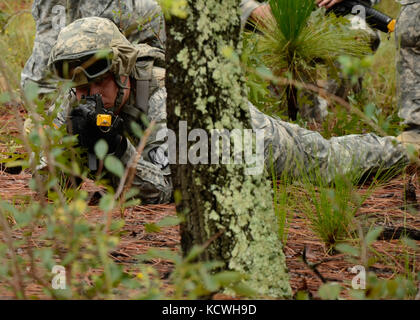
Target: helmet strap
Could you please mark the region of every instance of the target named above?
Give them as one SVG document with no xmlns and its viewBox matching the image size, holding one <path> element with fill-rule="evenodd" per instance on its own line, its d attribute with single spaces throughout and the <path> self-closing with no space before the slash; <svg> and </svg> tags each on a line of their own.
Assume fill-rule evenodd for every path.
<svg viewBox="0 0 420 320">
<path fill-rule="evenodd" d="M 130 77 L 127 77 L 125 83 L 122 83 L 120 75 L 114 75 L 114 79 L 118 87 L 118 90 L 114 105 L 113 109 L 111 110 L 115 113 L 113 114 L 118 114 L 118 112 L 122 106 L 123 99 L 124 95 L 124 89 L 129 89 L 129 87 L 127 85 L 129 78 Z"/>
</svg>

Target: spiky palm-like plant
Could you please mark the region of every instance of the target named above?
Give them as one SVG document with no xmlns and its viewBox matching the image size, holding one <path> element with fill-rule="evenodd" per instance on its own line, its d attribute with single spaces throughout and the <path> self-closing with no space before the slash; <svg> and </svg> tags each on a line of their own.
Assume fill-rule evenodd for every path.
<svg viewBox="0 0 420 320">
<path fill-rule="evenodd" d="M 263 34 L 259 42 L 258 49 L 262 56 L 264 62 L 276 76 L 290 76 L 296 80 L 304 82 L 315 82 L 317 67 L 322 66 L 332 67 L 335 60 L 341 55 L 355 56 L 360 57 L 370 52 L 369 41 L 369 36 L 359 31 L 351 30 L 346 19 L 332 15 L 325 15 L 324 9 L 315 10 L 314 0 L 268 0 L 273 14 L 265 19 L 263 24 L 256 25 Z M 297 89 L 291 85 L 286 88 L 289 116 L 295 121 L 297 112 Z"/>
</svg>

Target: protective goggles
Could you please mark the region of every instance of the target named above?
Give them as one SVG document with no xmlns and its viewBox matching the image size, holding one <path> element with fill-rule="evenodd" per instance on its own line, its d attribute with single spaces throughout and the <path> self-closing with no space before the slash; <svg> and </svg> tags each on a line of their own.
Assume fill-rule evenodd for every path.
<svg viewBox="0 0 420 320">
<path fill-rule="evenodd" d="M 95 53 L 88 55 L 86 55 L 80 58 L 68 60 L 64 59 L 56 61 L 53 65 L 53 71 L 57 78 L 61 80 L 70 80 L 79 86 L 88 83 L 97 78 L 107 73 L 111 69 L 112 63 L 112 55 L 109 51 L 108 53 Z"/>
</svg>

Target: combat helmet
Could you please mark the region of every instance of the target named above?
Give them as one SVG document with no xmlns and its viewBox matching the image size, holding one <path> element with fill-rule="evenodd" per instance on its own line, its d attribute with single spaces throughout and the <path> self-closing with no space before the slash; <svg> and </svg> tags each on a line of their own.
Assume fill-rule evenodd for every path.
<svg viewBox="0 0 420 320">
<path fill-rule="evenodd" d="M 114 78 L 119 88 L 115 104 L 118 107 L 121 103 L 123 94 L 123 90 L 127 85 L 121 82 L 121 76 L 129 76 L 136 63 L 138 51 L 125 37 L 111 20 L 105 18 L 95 17 L 88 17 L 86 18 L 78 19 L 62 29 L 58 36 L 57 41 L 52 50 L 49 58 L 48 67 L 59 80 L 72 80 L 74 87 L 87 84 L 110 72 L 114 75 Z"/>
</svg>

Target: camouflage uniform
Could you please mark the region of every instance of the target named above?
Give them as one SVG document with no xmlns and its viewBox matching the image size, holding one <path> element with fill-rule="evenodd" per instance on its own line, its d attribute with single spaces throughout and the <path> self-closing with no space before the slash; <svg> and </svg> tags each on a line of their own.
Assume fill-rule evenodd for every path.
<svg viewBox="0 0 420 320">
<path fill-rule="evenodd" d="M 150 91 L 147 111 L 141 110 L 136 103 L 136 94 L 132 90 L 128 101 L 121 111 L 126 124 L 133 120 L 141 123 L 140 118 L 142 114 L 146 114 L 149 120 L 157 120 L 157 126 L 154 132 L 149 138 L 141 158 L 138 163 L 133 185 L 139 188 L 141 197 L 145 203 L 162 203 L 171 201 L 172 187 L 167 155 L 158 151 L 166 150 L 164 139 L 156 139 L 156 132 L 162 128 L 166 128 L 166 92 L 164 86 L 164 69 L 142 65 L 147 55 L 153 60 L 163 53 L 144 45 L 133 47 L 120 33 L 115 32 L 116 27 L 107 20 L 99 18 L 87 18 L 73 23 L 61 32 L 50 58 L 50 64 L 62 56 L 69 57 L 69 51 L 76 55 L 82 52 L 92 50 L 93 47 L 109 48 L 109 35 L 115 38 L 119 34 L 117 41 L 112 40 L 113 60 L 111 72 L 121 74 L 128 73 L 134 82 L 146 78 L 150 79 Z M 390 137 L 382 138 L 372 134 L 362 135 L 352 135 L 325 140 L 320 134 L 268 116 L 262 113 L 249 103 L 252 129 L 264 129 L 264 152 L 266 164 L 269 165 L 273 158 L 277 174 L 289 173 L 296 178 L 319 167 L 319 174 L 324 181 L 332 181 L 336 173 L 347 173 L 359 170 L 366 171 L 380 168 L 387 169 L 399 163 L 408 162 L 403 146 Z M 73 93 L 61 106 L 61 110 L 55 122 L 56 126 L 65 125 L 71 106 L 77 101 Z M 127 128 L 128 148 L 120 159 L 126 165 L 135 151 L 136 140 Z M 117 184 L 118 180 L 114 179 L 112 183 Z M 143 58 L 137 62 L 138 56 Z M 150 72 L 145 76 L 145 70 Z"/>
<path fill-rule="evenodd" d="M 164 19 L 160 8 L 154 0 L 123 0 L 119 1 L 107 0 L 97 0 L 93 1 L 81 0 L 35 0 L 32 7 L 32 15 L 36 22 L 36 32 L 32 54 L 26 63 L 21 74 L 21 84 L 23 88 L 30 82 L 36 82 L 40 88 L 40 93 L 46 93 L 54 91 L 56 87 L 55 82 L 51 82 L 46 73 L 46 67 L 51 50 L 61 29 L 76 19 L 93 16 L 98 16 L 107 18 L 115 22 L 120 29 L 124 31 L 129 31 L 128 39 L 133 43 L 146 43 L 152 46 L 164 49 L 164 44 L 166 40 Z M 140 28 L 136 27 L 139 25 L 143 26 Z"/>
<path fill-rule="evenodd" d="M 263 4 L 253 0 L 242 0 L 240 4 L 241 13 L 242 15 L 241 17 L 242 27 L 248 19 L 252 12 L 253 11 L 260 6 L 263 5 Z"/>
<path fill-rule="evenodd" d="M 130 76 L 132 88 L 139 81 L 148 81 L 148 103 L 146 108 L 141 109 L 136 98 L 136 90 L 131 90 L 129 98 L 121 110 L 120 115 L 124 119 L 125 129 L 125 136 L 128 140 L 128 147 L 120 159 L 125 166 L 129 165 L 129 161 L 136 151 L 134 147 L 138 145 L 138 139 L 131 131 L 130 122 L 135 121 L 142 127 L 144 127 L 141 119 L 144 114 L 149 121 L 156 121 L 155 129 L 149 137 L 141 158 L 137 164 L 133 185 L 139 189 L 141 198 L 144 203 L 163 203 L 170 202 L 172 195 L 172 186 L 168 159 L 160 151 L 158 147 L 163 145 L 164 141 L 156 138 L 156 132 L 166 128 L 166 90 L 164 86 L 165 69 L 154 65 L 156 60 L 164 60 L 163 50 L 144 44 L 133 45 L 122 35 L 111 21 L 101 18 L 92 17 L 77 20 L 62 30 L 59 35 L 56 44 L 52 49 L 49 62 L 50 66 L 56 61 L 66 56 L 66 60 L 71 60 L 82 53 L 102 49 L 110 48 L 113 52 L 112 66 L 110 70 L 114 75 L 126 75 Z M 77 105 L 77 100 L 72 90 L 61 105 L 60 110 L 54 123 L 58 127 L 65 125 L 72 107 Z M 112 175 L 112 184 L 117 187 L 119 180 Z"/>
<path fill-rule="evenodd" d="M 399 99 L 399 116 L 404 119 L 404 123 L 410 127 L 420 129 L 420 0 L 400 0 L 402 7 L 400 15 L 397 21 L 396 30 L 396 36 L 397 46 L 400 50 L 397 60 L 397 83 Z"/>
<path fill-rule="evenodd" d="M 287 173 L 293 177 L 298 178 L 303 174 L 318 175 L 324 182 L 331 182 L 337 173 L 347 174 L 353 172 L 360 173 L 382 169 L 388 169 L 398 164 L 402 165 L 408 162 L 405 148 L 392 137 L 380 137 L 374 134 L 356 135 L 349 135 L 326 140 L 317 132 L 306 130 L 297 125 L 285 122 L 265 115 L 249 103 L 252 125 L 253 129 L 264 129 L 264 137 L 265 159 L 267 167 L 273 161 L 277 174 Z M 301 113 L 307 118 L 319 120 L 326 116 L 326 100 L 309 93 L 302 95 L 300 105 Z M 249 16 L 261 3 L 251 0 L 241 2 L 243 12 Z M 370 34 L 372 42 L 377 44 L 371 49 L 376 50 L 379 44 L 379 32 L 369 28 L 366 32 Z M 329 91 L 338 94 L 344 90 L 343 86 L 339 86 L 336 81 L 330 80 L 328 84 Z M 307 98 L 313 102 L 309 104 L 303 103 Z M 349 15 L 348 19 L 358 19 Z M 270 148 L 272 153 L 272 160 L 270 160 Z M 380 1 L 370 1 L 375 4 Z"/>
<path fill-rule="evenodd" d="M 304 129 L 297 125 L 273 118 L 260 112 L 249 102 L 252 125 L 253 130 L 264 129 L 264 138 L 265 160 L 267 167 L 273 162 L 277 175 L 285 173 L 294 178 L 305 176 L 314 182 L 319 182 L 319 178 L 324 182 L 333 182 L 335 174 L 354 174 L 358 177 L 361 173 L 374 172 L 378 170 L 386 170 L 398 165 L 405 165 L 408 161 L 405 148 L 392 137 L 380 137 L 374 134 L 350 135 L 325 139 L 317 132 Z M 270 160 L 270 152 L 272 152 L 272 160 Z"/>
<path fill-rule="evenodd" d="M 64 26 L 69 24 L 76 19 L 93 16 L 104 17 L 114 21 L 121 30 L 125 30 L 130 29 L 130 33 L 127 37 L 130 42 L 135 43 L 145 43 L 158 48 L 164 49 L 166 39 L 164 21 L 161 9 L 157 4 L 155 0 L 124 0 L 118 1 L 106 0 L 97 0 L 93 1 L 81 0 L 72 0 L 71 2 L 66 0 L 35 0 L 32 7 L 32 15 L 36 22 L 36 32 L 32 54 L 26 63 L 21 74 L 21 85 L 23 88 L 30 82 L 35 82 L 40 88 L 40 93 L 47 93 L 56 90 L 56 83 L 47 77 L 46 70 L 47 64 L 51 49 L 55 43 L 59 32 Z M 251 1 L 245 0 L 241 2 L 242 14 L 242 23 L 244 24 L 253 10 L 259 5 Z M 131 29 L 136 23 L 143 27 Z M 119 9 L 119 1 L 121 5 Z M 122 12 L 121 16 L 118 12 Z"/>
</svg>

